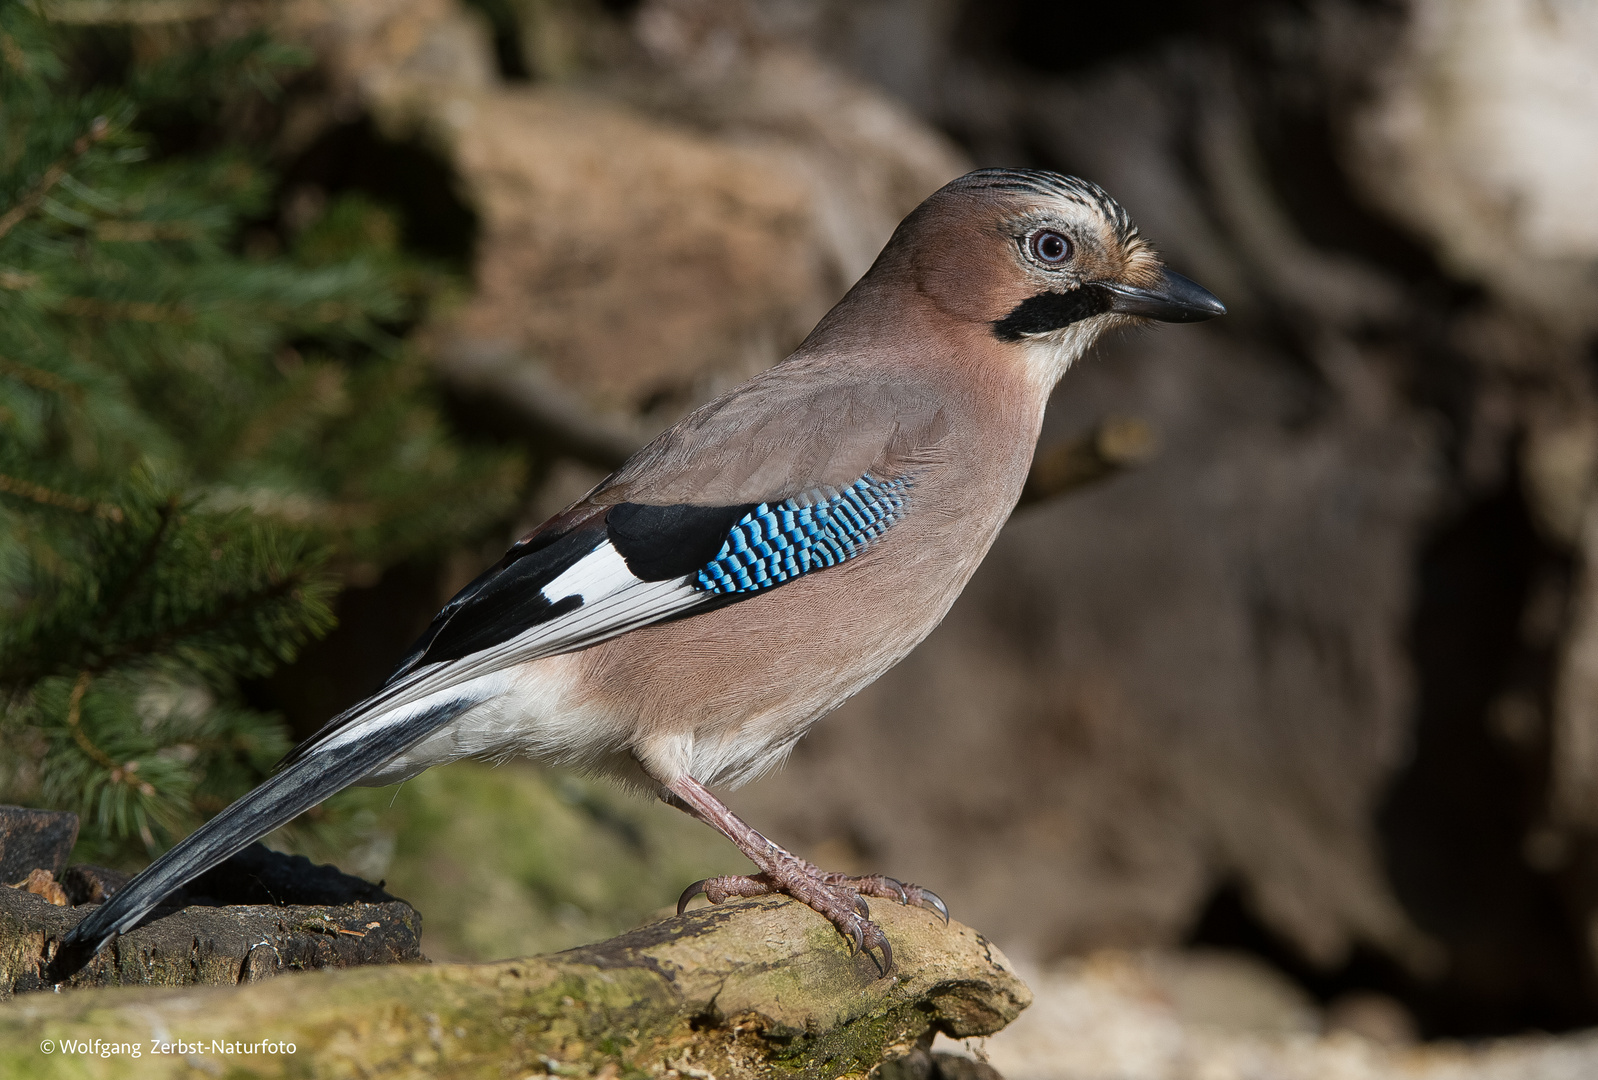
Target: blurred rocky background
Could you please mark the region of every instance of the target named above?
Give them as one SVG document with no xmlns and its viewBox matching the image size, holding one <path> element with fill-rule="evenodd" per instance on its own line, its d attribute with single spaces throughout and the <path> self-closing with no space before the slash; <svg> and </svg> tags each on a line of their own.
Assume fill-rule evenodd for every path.
<svg viewBox="0 0 1598 1080">
<path fill-rule="evenodd" d="M 1116 476 L 1020 510 L 946 623 L 910 659 L 815 730 L 783 771 L 731 796 L 735 809 L 829 869 L 877 869 L 936 888 L 955 911 L 1037 972 L 1038 1006 L 989 1049 L 1006 1076 L 1167 1078 L 1273 1060 L 1278 1075 L 1387 1076 L 1420 1060 L 1373 1047 L 1598 1026 L 1598 577 L 1592 476 L 1598 460 L 1598 8 L 1581 0 L 1154 0 L 1134 6 L 1011 0 L 184 0 L 148 6 L 135 37 L 270 30 L 313 51 L 316 65 L 289 83 L 270 135 L 283 180 L 263 235 L 291 238 L 352 191 L 394 212 L 406 250 L 455 268 L 471 286 L 419 334 L 464 439 L 520 447 L 532 465 L 519 512 L 473 546 L 399 564 L 338 598 L 339 629 L 248 692 L 304 735 L 377 682 L 433 610 L 517 535 L 579 495 L 652 434 L 710 395 L 781 358 L 869 263 L 901 215 L 972 165 L 1046 166 L 1096 179 L 1121 201 L 1171 264 L 1224 298 L 1227 318 L 1110 341 L 1059 386 L 1042 446 L 1106 445 L 1105 433 L 1135 433 Z M 430 956 L 481 959 L 578 943 L 633 923 L 692 879 L 739 865 L 709 830 L 585 780 L 514 764 L 438 769 L 399 789 L 348 796 L 360 842 L 332 854 L 420 908 Z M 1268 1058 L 1263 1046 L 1355 1047 L 1360 1066 Z M 1188 1037 L 1183 1000 L 1225 1011 L 1218 1036 Z M 99 19 L 120 5 L 58 0 L 58 18 Z M 1120 1039 L 1167 1056 L 1120 1053 Z"/>
</svg>

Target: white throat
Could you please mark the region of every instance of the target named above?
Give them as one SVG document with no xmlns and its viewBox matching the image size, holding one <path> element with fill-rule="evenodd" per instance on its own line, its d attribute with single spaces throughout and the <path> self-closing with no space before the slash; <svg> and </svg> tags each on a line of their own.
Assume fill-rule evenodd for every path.
<svg viewBox="0 0 1598 1080">
<path fill-rule="evenodd" d="M 1116 320 L 1116 315 L 1100 314 L 1077 321 L 1057 330 L 1027 337 L 1023 345 L 1028 373 L 1035 386 L 1046 395 L 1071 367 Z"/>
</svg>

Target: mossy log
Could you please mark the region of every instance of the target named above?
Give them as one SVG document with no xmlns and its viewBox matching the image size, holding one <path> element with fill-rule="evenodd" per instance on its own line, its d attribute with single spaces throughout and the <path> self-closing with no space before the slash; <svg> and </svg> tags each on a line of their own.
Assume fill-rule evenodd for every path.
<svg viewBox="0 0 1598 1080">
<path fill-rule="evenodd" d="M 987 1035 L 1007 1025 L 1030 1001 L 1030 993 L 1002 954 L 973 929 L 879 900 L 872 911 L 893 944 L 899 970 L 884 978 L 871 955 L 852 954 L 835 930 L 809 909 L 783 898 L 767 898 L 707 908 L 651 924 L 608 941 L 548 956 L 487 964 L 416 964 L 292 974 L 237 988 L 112 988 L 20 995 L 0 1008 L 0 1076 L 57 1077 L 495 1077 L 553 1074 L 572 1077 L 815 1078 L 862 1075 L 878 1064 L 927 1046 L 937 1030 L 958 1037 Z"/>
</svg>

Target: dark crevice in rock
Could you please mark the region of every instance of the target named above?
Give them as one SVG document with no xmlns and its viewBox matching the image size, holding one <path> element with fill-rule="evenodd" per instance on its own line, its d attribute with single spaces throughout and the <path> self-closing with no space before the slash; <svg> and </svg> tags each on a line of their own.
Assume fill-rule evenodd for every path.
<svg viewBox="0 0 1598 1080">
<path fill-rule="evenodd" d="M 1189 945 L 1235 950 L 1255 954 L 1292 979 L 1324 1006 L 1346 995 L 1361 992 L 1373 992 L 1390 996 L 1413 1010 L 1417 985 L 1413 977 L 1391 958 L 1367 947 L 1356 947 L 1341 966 L 1328 971 L 1313 964 L 1291 943 L 1270 929 L 1254 912 L 1237 883 L 1228 882 L 1214 892 L 1185 943 Z"/>
<path fill-rule="evenodd" d="M 492 34 L 495 61 L 500 77 L 509 82 L 527 82 L 533 77 L 522 52 L 522 32 L 516 5 L 509 0 L 466 0 L 467 4 L 482 14 Z"/>
<path fill-rule="evenodd" d="M 284 204 L 301 191 L 315 191 L 326 197 L 356 191 L 398 211 L 401 218 L 402 243 L 407 250 L 443 261 L 464 271 L 472 265 L 478 229 L 478 215 L 458 190 L 454 169 L 441 157 L 418 140 L 395 141 L 384 136 L 370 117 L 365 116 L 328 129 L 283 169 L 280 204 Z"/>
<path fill-rule="evenodd" d="M 1140 4 L 1062 4 L 1048 0 L 1006 0 L 1000 3 L 967 3 L 962 13 L 960 38 L 981 51 L 1034 72 L 1051 75 L 1067 75 L 1113 63 L 1130 55 L 1155 49 L 1167 42 L 1203 33 L 1216 17 L 1216 9 L 1247 5 L 1229 3 L 1218 5 L 1200 0 L 1156 0 Z"/>
<path fill-rule="evenodd" d="M 396 662 L 428 624 L 438 606 L 440 567 L 436 560 L 415 560 L 389 569 L 373 585 L 346 587 L 335 600 L 336 626 L 327 636 L 306 649 L 293 661 L 266 678 L 245 681 L 241 684 L 247 703 L 255 708 L 283 714 L 297 740 L 311 736 L 330 718 L 373 692 L 387 677 Z"/>
<path fill-rule="evenodd" d="M 1569 575 L 1568 559 L 1537 537 L 1518 489 L 1511 484 L 1443 524 L 1421 552 L 1410 648 L 1417 666 L 1417 723 L 1411 760 L 1395 779 L 1378 819 L 1390 881 L 1411 920 L 1443 946 L 1448 961 L 1433 978 L 1418 977 L 1387 957 L 1361 946 L 1334 971 L 1317 968 L 1258 918 L 1235 883 L 1216 891 L 1188 943 L 1255 952 L 1292 977 L 1324 1004 L 1355 990 L 1385 993 L 1406 1005 L 1426 1037 L 1476 1037 L 1577 1029 L 1598 1023 L 1598 999 L 1581 916 L 1579 838 L 1563 836 L 1542 819 L 1547 801 L 1549 747 L 1547 727 L 1515 721 L 1507 712 L 1516 709 L 1547 717 L 1554 659 L 1547 648 L 1528 643 L 1521 631 L 1530 590 L 1543 574 Z"/>
<path fill-rule="evenodd" d="M 1567 559 L 1539 538 L 1517 485 L 1510 484 L 1445 524 L 1421 553 L 1411 647 L 1418 674 L 1417 720 L 1411 764 L 1395 780 L 1379 821 L 1394 889 L 1416 922 L 1449 949 L 1448 971 L 1413 1001 L 1424 1027 L 1435 1034 L 1472 1035 L 1567 1029 L 1598 1023 L 1598 1005 L 1583 924 L 1567 904 L 1567 860 L 1556 850 L 1537 850 L 1548 798 L 1550 741 L 1545 720 L 1529 731 L 1504 724 L 1505 710 L 1529 710 L 1534 717 L 1548 717 L 1555 658 L 1549 645 L 1527 640 L 1525 613 L 1533 584 L 1545 573 L 1569 574 Z"/>
</svg>

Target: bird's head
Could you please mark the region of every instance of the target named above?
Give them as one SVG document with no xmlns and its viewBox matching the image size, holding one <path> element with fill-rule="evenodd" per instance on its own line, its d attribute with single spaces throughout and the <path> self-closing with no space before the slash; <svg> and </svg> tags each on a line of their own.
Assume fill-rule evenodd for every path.
<svg viewBox="0 0 1598 1080">
<path fill-rule="evenodd" d="M 1222 302 L 1194 282 L 1165 268 L 1124 209 L 1097 185 L 1077 178 L 1040 170 L 985 169 L 965 175 L 936 192 L 904 222 L 893 244 L 906 257 L 915 288 L 946 314 L 981 327 L 983 332 L 1015 349 L 1035 377 L 1050 386 L 1108 328 L 1151 320 L 1189 323 L 1225 313 Z"/>
</svg>

